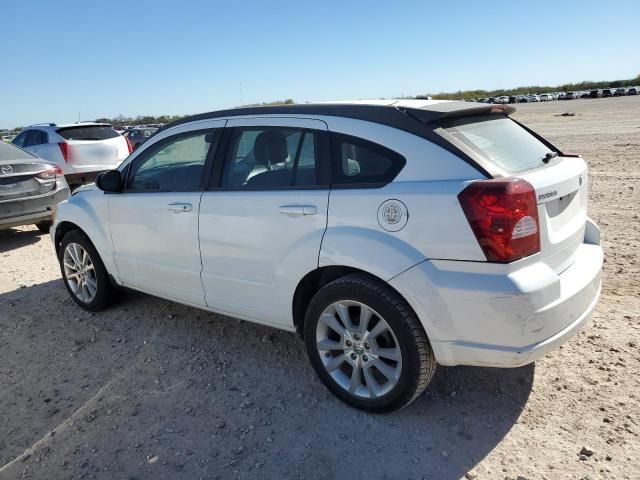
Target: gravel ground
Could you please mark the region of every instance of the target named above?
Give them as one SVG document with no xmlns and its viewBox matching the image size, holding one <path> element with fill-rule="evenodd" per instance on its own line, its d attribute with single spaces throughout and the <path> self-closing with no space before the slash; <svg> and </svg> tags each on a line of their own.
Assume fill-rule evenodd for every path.
<svg viewBox="0 0 640 480">
<path fill-rule="evenodd" d="M 440 368 L 429 390 L 407 409 L 383 417 L 361 413 L 342 404 L 324 389 L 308 364 L 302 343 L 295 335 L 200 311 L 140 294 L 128 293 L 120 304 L 98 315 L 81 311 L 65 292 L 48 238 L 29 226 L 0 233 L 0 478 L 125 478 L 129 479 L 224 478 L 330 479 L 334 478 L 445 479 L 555 479 L 640 478 L 640 366 L 639 335 L 640 289 L 639 248 L 640 97 L 520 105 L 516 117 L 570 152 L 582 153 L 590 165 L 591 215 L 602 228 L 606 258 L 603 295 L 590 324 L 561 349 L 532 365 L 516 369 Z"/>
</svg>

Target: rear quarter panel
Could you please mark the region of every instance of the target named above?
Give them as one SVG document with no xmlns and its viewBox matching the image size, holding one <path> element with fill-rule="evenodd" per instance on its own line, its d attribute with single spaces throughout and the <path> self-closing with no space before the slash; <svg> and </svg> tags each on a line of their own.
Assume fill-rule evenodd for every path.
<svg viewBox="0 0 640 480">
<path fill-rule="evenodd" d="M 486 260 L 459 204 L 457 195 L 469 181 L 484 178 L 477 170 L 453 154 L 422 138 L 406 132 L 369 122 L 341 118 L 323 117 L 331 131 L 355 136 L 381 144 L 403 155 L 407 163 L 395 180 L 382 188 L 333 188 L 330 195 L 327 230 L 321 247 L 319 266 L 343 265 L 361 269 L 387 281 L 414 265 L 426 259 Z M 382 204 L 389 200 L 400 201 L 406 208 L 407 217 L 405 226 L 396 232 L 387 231 L 379 220 L 378 212 Z"/>
</svg>

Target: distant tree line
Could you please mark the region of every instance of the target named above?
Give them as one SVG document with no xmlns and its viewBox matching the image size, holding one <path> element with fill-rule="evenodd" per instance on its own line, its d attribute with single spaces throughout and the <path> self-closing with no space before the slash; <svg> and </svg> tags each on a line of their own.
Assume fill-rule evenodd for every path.
<svg viewBox="0 0 640 480">
<path fill-rule="evenodd" d="M 555 86 L 526 86 L 509 89 L 485 90 L 471 90 L 452 92 L 444 92 L 416 97 L 415 98 L 430 96 L 434 99 L 454 100 L 455 99 L 466 99 L 516 95 L 524 95 L 534 93 L 556 92 L 561 91 L 565 92 L 606 88 L 610 87 L 614 88 L 636 86 L 640 85 L 640 74 L 634 78 L 627 80 L 603 81 L 585 81 L 578 83 L 571 83 Z"/>
<path fill-rule="evenodd" d="M 134 117 L 129 117 L 121 115 L 113 118 L 102 117 L 95 120 L 96 122 L 103 123 L 108 123 L 114 126 L 122 127 L 123 126 L 146 125 L 153 124 L 167 124 L 185 117 L 189 115 L 161 115 L 157 116 L 147 115 L 141 115 Z M 281 100 L 245 105 L 243 106 L 257 106 L 280 105 L 287 105 L 297 103 L 292 99 Z"/>
</svg>

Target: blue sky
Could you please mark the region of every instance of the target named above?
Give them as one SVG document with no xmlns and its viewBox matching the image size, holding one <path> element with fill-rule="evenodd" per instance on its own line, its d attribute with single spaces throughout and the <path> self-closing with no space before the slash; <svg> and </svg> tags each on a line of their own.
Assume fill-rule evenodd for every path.
<svg viewBox="0 0 640 480">
<path fill-rule="evenodd" d="M 536 1 L 529 5 L 520 1 L 437 1 L 387 2 L 331 0 L 309 2 L 249 1 L 138 1 L 134 2 L 33 0 L 22 2 L 4 2 L 0 9 L 0 43 L 3 51 L 0 62 L 0 127 L 10 127 L 36 122 L 89 120 L 101 116 L 194 113 L 239 105 L 241 83 L 244 104 L 288 98 L 298 101 L 388 97 L 475 88 L 489 89 L 534 84 L 556 84 L 573 81 L 631 78 L 640 73 L 640 11 L 637 1 Z"/>
</svg>

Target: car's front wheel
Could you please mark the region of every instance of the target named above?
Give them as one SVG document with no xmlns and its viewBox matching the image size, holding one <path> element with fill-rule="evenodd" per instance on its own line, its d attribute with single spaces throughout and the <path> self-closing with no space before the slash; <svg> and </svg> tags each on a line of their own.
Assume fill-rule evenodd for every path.
<svg viewBox="0 0 640 480">
<path fill-rule="evenodd" d="M 409 404 L 422 393 L 435 373 L 436 361 L 425 333 L 416 315 L 400 295 L 381 281 L 363 274 L 352 274 L 333 281 L 321 289 L 311 301 L 305 317 L 305 342 L 311 363 L 321 379 L 330 391 L 350 405 L 370 412 L 386 412 L 399 409 Z"/>
<path fill-rule="evenodd" d="M 87 236 L 80 231 L 74 230 L 64 236 L 58 251 L 58 256 L 63 280 L 68 291 L 75 302 L 84 309 L 91 311 L 100 311 L 110 304 L 113 296 L 113 287 L 109 279 L 107 271 L 97 251 Z"/>
</svg>

